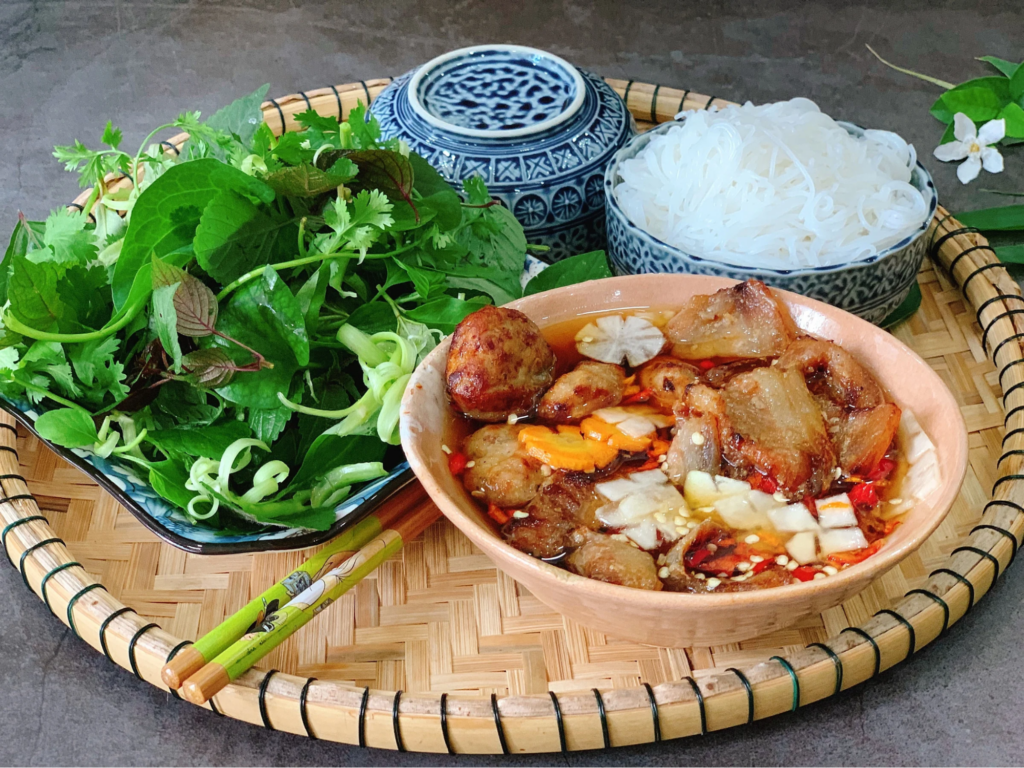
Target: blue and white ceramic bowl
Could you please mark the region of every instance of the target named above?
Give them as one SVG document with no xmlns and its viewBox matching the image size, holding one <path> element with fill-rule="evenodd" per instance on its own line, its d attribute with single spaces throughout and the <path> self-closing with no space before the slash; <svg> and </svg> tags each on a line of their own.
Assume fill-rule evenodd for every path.
<svg viewBox="0 0 1024 768">
<path fill-rule="evenodd" d="M 394 80 L 375 100 L 370 110 L 380 124 L 385 138 L 402 138 L 459 190 L 464 179 L 481 176 L 494 197 L 506 205 L 523 224 L 528 242 L 550 246 L 551 260 L 605 247 L 605 203 L 602 189 L 605 168 L 612 157 L 636 132 L 635 124 L 623 101 L 601 78 L 578 69 L 557 56 L 536 49 L 509 45 L 482 45 L 449 52 Z"/>
<path fill-rule="evenodd" d="M 621 163 L 636 156 L 656 134 L 665 132 L 679 124 L 670 122 L 637 137 L 617 153 L 605 174 L 604 191 L 608 213 L 607 232 L 609 257 L 615 274 L 659 273 L 681 273 L 724 276 L 738 280 L 758 279 L 769 285 L 820 300 L 857 315 L 875 324 L 880 323 L 904 302 L 914 283 L 927 249 L 927 240 L 923 237 L 934 216 L 938 202 L 934 184 L 928 171 L 918 162 L 912 174 L 911 183 L 924 194 L 928 210 L 927 216 L 916 230 L 898 243 L 870 258 L 841 265 L 790 270 L 756 269 L 726 264 L 697 254 L 690 254 L 657 238 L 633 224 L 615 200 L 614 189 L 621 181 L 619 170 Z M 850 123 L 838 122 L 854 136 L 863 135 L 863 129 Z"/>
</svg>

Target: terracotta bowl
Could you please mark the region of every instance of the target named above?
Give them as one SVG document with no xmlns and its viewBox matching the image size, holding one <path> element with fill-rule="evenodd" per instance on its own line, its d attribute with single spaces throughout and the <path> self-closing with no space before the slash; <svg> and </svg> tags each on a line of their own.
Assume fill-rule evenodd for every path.
<svg viewBox="0 0 1024 768">
<path fill-rule="evenodd" d="M 439 345 L 415 371 L 402 403 L 401 437 L 406 456 L 423 486 L 442 512 L 498 566 L 549 607 L 583 624 L 624 640 L 674 647 L 732 643 L 784 628 L 847 600 L 915 551 L 940 524 L 954 501 L 966 472 L 967 432 L 958 405 L 942 381 L 923 360 L 893 336 L 848 313 L 796 294 L 778 291 L 801 330 L 839 343 L 869 367 L 897 404 L 913 412 L 936 447 L 941 482 L 924 501 L 912 509 L 877 554 L 826 579 L 745 593 L 699 595 L 638 590 L 584 578 L 526 555 L 503 542 L 488 517 L 450 473 L 441 446 L 456 417 L 447 404 L 443 375 L 449 342 Z M 676 307 L 693 295 L 712 293 L 736 282 L 727 278 L 660 274 L 616 277 L 534 295 L 510 304 L 532 318 L 541 327 L 583 315 L 628 309 Z"/>
</svg>

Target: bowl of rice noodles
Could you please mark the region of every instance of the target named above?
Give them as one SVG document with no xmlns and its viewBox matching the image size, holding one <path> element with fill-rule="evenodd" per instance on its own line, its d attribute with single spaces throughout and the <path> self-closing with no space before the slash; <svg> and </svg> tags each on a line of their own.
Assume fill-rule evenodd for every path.
<svg viewBox="0 0 1024 768">
<path fill-rule="evenodd" d="M 925 233 L 937 207 L 937 194 L 930 174 L 917 160 L 914 148 L 893 132 L 864 129 L 850 123 L 833 120 L 808 99 L 800 98 L 757 106 L 750 103 L 705 111 L 690 111 L 630 141 L 615 157 L 605 173 L 609 255 L 616 274 L 668 272 L 723 276 L 743 281 L 751 278 L 831 304 L 878 324 L 905 301 L 927 250 Z"/>
</svg>

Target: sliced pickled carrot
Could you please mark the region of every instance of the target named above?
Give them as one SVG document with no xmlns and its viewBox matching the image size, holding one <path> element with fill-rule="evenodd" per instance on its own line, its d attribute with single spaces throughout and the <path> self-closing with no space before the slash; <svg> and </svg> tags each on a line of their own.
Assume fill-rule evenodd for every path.
<svg viewBox="0 0 1024 768">
<path fill-rule="evenodd" d="M 529 455 L 556 469 L 575 471 L 593 471 L 597 468 L 607 466 L 618 454 L 618 449 L 613 447 L 606 442 L 584 438 L 578 428 L 562 429 L 556 432 L 542 426 L 528 426 L 519 432 L 519 439 Z"/>
<path fill-rule="evenodd" d="M 591 440 L 600 442 L 615 449 L 632 452 L 645 451 L 651 444 L 655 433 L 652 432 L 650 437 L 633 437 L 624 433 L 616 426 L 596 417 L 588 417 L 582 421 L 580 426 L 584 436 Z"/>
</svg>

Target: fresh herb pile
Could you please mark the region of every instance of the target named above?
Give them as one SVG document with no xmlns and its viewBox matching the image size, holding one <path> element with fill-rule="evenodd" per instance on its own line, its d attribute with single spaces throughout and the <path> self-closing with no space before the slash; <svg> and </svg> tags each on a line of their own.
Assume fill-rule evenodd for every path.
<svg viewBox="0 0 1024 768">
<path fill-rule="evenodd" d="M 254 531 L 271 525 L 324 530 L 334 522 L 333 508 L 356 484 L 382 476 L 400 457 L 397 429 L 401 396 L 416 363 L 467 314 L 487 303 L 504 303 L 524 295 L 520 280 L 528 247 L 521 227 L 509 211 L 492 200 L 480 179 L 467 181 L 461 197 L 427 162 L 396 140 L 382 141 L 379 128 L 360 105 L 344 123 L 309 111 L 296 116 L 304 130 L 276 137 L 261 119 L 266 86 L 202 120 L 194 111 L 152 131 L 134 157 L 121 149 L 122 134 L 108 122 L 99 151 L 77 142 L 53 153 L 92 190 L 84 212 L 56 210 L 42 223 L 19 218 L 0 268 L 0 395 L 40 407 L 35 429 L 50 442 L 135 464 L 159 494 L 191 520 L 226 532 Z M 559 262 L 527 283 L 526 294 L 610 274 L 602 251 Z M 151 141 L 173 128 L 190 136 L 178 155 Z M 112 172 L 136 179 L 133 188 L 115 191 L 105 179 Z"/>
</svg>

